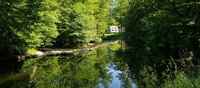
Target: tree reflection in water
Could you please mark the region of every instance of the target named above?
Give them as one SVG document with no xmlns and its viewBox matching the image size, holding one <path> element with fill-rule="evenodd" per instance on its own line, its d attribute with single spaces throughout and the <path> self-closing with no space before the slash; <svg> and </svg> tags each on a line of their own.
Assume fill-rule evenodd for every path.
<svg viewBox="0 0 200 88">
<path fill-rule="evenodd" d="M 126 67 L 121 67 L 114 64 L 115 63 L 121 63 L 119 62 L 113 62 L 113 59 L 115 59 L 115 52 L 113 52 L 117 49 L 113 49 L 109 47 L 104 47 L 106 48 L 100 48 L 90 52 L 87 54 L 83 54 L 81 55 L 68 57 L 64 56 L 54 56 L 46 57 L 38 59 L 35 58 L 25 61 L 20 71 L 29 75 L 30 76 L 28 81 L 10 80 L 1 84 L 3 87 L 10 88 L 135 88 L 132 81 L 128 76 L 128 73 L 125 71 L 120 71 L 119 68 L 124 68 Z"/>
</svg>

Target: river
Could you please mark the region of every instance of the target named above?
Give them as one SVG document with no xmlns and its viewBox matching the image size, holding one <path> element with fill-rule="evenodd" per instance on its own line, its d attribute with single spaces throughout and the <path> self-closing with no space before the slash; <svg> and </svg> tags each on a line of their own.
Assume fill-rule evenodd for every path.
<svg viewBox="0 0 200 88">
<path fill-rule="evenodd" d="M 29 58 L 23 62 L 20 68 L 17 72 L 10 73 L 5 75 L 6 74 L 1 74 L 0 77 L 0 88 L 137 88 L 133 78 L 129 73 L 128 66 L 120 61 L 121 58 L 117 57 L 115 53 L 120 47 L 120 45 L 116 44 L 118 45 L 112 45 L 107 47 L 99 48 L 95 50 L 79 55 L 73 56 L 49 56 L 37 58 Z"/>
</svg>

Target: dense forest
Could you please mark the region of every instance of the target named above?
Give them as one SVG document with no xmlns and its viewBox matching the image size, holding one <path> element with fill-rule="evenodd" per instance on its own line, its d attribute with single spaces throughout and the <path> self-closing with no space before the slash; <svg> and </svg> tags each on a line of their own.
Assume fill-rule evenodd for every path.
<svg viewBox="0 0 200 88">
<path fill-rule="evenodd" d="M 100 60 L 95 57 L 86 56 L 84 59 L 94 60 L 94 62 L 89 63 L 83 62 L 79 59 L 84 57 L 81 55 L 75 57 L 79 58 L 77 63 L 72 65 L 70 61 L 65 63 L 70 64 L 69 66 L 60 62 L 55 63 L 68 66 L 62 69 L 74 68 L 72 70 L 77 71 L 86 65 L 85 70 L 81 71 L 85 76 L 79 74 L 77 78 L 82 77 L 84 78 L 69 85 L 72 87 L 78 83 L 82 83 L 81 86 L 84 86 L 90 82 L 95 82 L 93 86 L 83 87 L 86 88 L 94 88 L 98 83 L 98 76 L 102 74 L 107 75 L 105 67 L 111 63 L 115 63 L 117 68 L 121 70 L 126 82 L 130 83 L 129 87 L 124 83 L 125 88 L 130 88 L 131 84 L 129 77 L 136 81 L 136 85 L 140 88 L 196 88 L 200 87 L 200 78 L 199 74 L 200 60 L 200 2 L 197 0 L 36 0 L 0 0 L 0 55 L 21 55 L 25 54 L 29 51 L 43 48 L 66 49 L 83 48 L 91 43 L 103 43 L 104 39 L 108 39 L 112 37 L 106 37 L 105 34 L 112 34 L 108 31 L 109 27 L 114 25 L 119 27 L 120 33 L 113 34 L 119 36 L 120 36 L 119 42 L 118 48 L 115 50 L 108 49 L 107 53 L 113 51 L 117 57 L 108 62 L 101 68 L 102 72 L 96 69 L 101 64 Z M 83 76 L 89 77 L 87 74 L 94 72 L 92 71 L 86 73 L 88 67 L 96 71 L 95 80 L 89 80 Z M 102 59 L 101 55 L 106 52 L 97 52 L 93 54 Z M 105 58 L 110 59 L 112 54 L 110 55 L 104 55 Z M 84 63 L 80 67 L 76 68 L 80 63 Z M 31 74 L 32 70 L 31 64 L 29 68 Z M 37 62 L 38 66 L 41 65 L 42 62 Z M 74 76 L 70 73 L 69 79 Z M 53 60 L 51 65 L 55 64 Z M 47 68 L 44 67 L 47 71 L 48 65 Z M 62 88 L 66 87 L 62 85 Z"/>
<path fill-rule="evenodd" d="M 91 41 L 100 42 L 103 35 L 107 31 L 108 26 L 111 22 L 110 12 L 110 8 L 111 0 L 40 0 L 36 1 L 32 0 L 1 0 L 0 3 L 0 33 L 1 31 L 0 40 L 0 50 L 2 53 L 5 52 L 9 54 L 22 54 L 29 49 L 33 48 L 52 47 L 62 48 L 71 47 L 77 47 L 87 43 Z"/>
<path fill-rule="evenodd" d="M 136 77 L 140 81 L 139 83 L 142 88 L 198 88 L 200 83 L 195 79 L 191 79 L 185 80 L 188 78 L 182 76 L 188 73 L 193 73 L 193 71 L 198 70 L 193 68 L 198 67 L 200 58 L 199 56 L 200 48 L 199 46 L 200 44 L 199 40 L 200 36 L 199 25 L 200 27 L 200 5 L 198 1 L 192 0 L 130 0 L 129 3 L 128 10 L 122 22 L 126 30 L 124 34 L 124 38 L 126 43 L 126 53 L 127 61 Z M 167 81 L 169 83 L 164 86 L 162 84 Z M 176 81 L 168 81 L 165 79 L 174 80 Z M 195 78 L 194 74 L 189 74 L 194 76 Z"/>
</svg>

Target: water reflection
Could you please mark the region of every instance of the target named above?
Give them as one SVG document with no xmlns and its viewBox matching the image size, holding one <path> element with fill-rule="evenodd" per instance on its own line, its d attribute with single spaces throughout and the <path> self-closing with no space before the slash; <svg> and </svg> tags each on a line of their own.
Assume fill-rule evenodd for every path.
<svg viewBox="0 0 200 88">
<path fill-rule="evenodd" d="M 117 66 L 113 63 L 111 65 L 110 63 L 109 69 L 109 73 L 112 77 L 112 79 L 111 84 L 109 88 L 136 88 L 136 86 L 134 82 L 133 83 L 132 79 L 127 76 L 127 73 L 116 69 Z"/>
<path fill-rule="evenodd" d="M 92 51 L 87 54 L 69 57 L 64 56 L 48 57 L 41 58 L 39 59 L 35 58 L 25 61 L 20 71 L 21 73 L 19 74 L 25 74 L 23 75 L 19 75 L 20 78 L 23 78 L 23 80 L 15 79 L 15 76 L 14 76 L 10 78 L 6 81 L 0 81 L 0 87 L 3 88 L 136 88 L 133 81 L 132 80 L 128 75 L 127 71 L 125 71 L 119 70 L 120 67 L 116 64 L 114 64 L 118 62 L 113 62 L 113 58 L 114 60 L 116 58 L 113 51 L 114 50 L 109 47 L 105 47 L 107 48 L 100 48 L 96 50 Z"/>
</svg>

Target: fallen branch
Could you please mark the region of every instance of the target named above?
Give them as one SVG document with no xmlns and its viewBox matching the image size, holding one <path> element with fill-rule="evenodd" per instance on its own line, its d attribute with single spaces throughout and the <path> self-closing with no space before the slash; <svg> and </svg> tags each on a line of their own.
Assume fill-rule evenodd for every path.
<svg viewBox="0 0 200 88">
<path fill-rule="evenodd" d="M 114 41 L 112 42 L 108 42 L 100 44 L 90 47 L 88 47 L 80 49 L 45 49 L 44 51 L 40 50 L 41 51 L 37 51 L 33 54 L 21 55 L 18 56 L 19 61 L 22 61 L 26 59 L 26 58 L 35 57 L 41 57 L 48 56 L 63 55 L 74 55 L 81 54 L 87 51 L 91 51 L 96 49 L 102 47 L 112 44 L 118 43 L 118 41 Z"/>
</svg>

